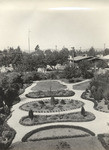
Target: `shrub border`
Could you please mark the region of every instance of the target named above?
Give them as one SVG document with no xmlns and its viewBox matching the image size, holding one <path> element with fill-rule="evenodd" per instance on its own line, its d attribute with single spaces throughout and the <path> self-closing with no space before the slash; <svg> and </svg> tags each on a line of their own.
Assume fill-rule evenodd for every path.
<svg viewBox="0 0 109 150">
<path fill-rule="evenodd" d="M 87 119 L 87 120 L 75 119 L 75 120 L 71 120 L 71 119 L 65 121 L 63 120 L 61 121 L 61 120 L 60 121 L 57 120 L 56 122 L 62 123 L 61 122 L 89 122 L 89 121 L 92 121 L 95 120 L 96 117 L 95 116 L 95 115 L 89 112 L 87 112 L 93 115 L 93 118 L 90 119 Z M 24 119 L 26 119 L 28 116 L 25 116 L 21 118 L 19 122 L 21 125 L 23 125 L 23 126 L 34 126 L 34 125 L 42 125 L 42 124 L 55 123 L 53 121 L 50 121 L 50 122 L 44 122 L 44 123 L 35 123 L 35 122 L 33 124 L 25 124 L 23 122 Z M 72 114 L 72 115 L 79 112 L 68 113 L 68 114 Z M 34 115 L 34 116 L 40 116 L 40 115 Z M 45 116 L 45 115 L 41 115 L 41 116 Z M 57 114 L 58 115 L 58 114 Z M 47 116 L 47 115 L 46 116 Z M 48 115 L 49 116 L 49 115 Z"/>
<path fill-rule="evenodd" d="M 10 146 L 12 142 L 15 137 L 16 133 L 17 132 L 6 123 L 5 124 L 6 128 L 10 130 L 8 131 L 11 131 L 12 135 L 12 139 L 11 137 L 7 142 L 8 143 L 0 143 L 0 148 L 6 149 Z"/>
<path fill-rule="evenodd" d="M 42 130 L 48 130 L 49 129 L 57 128 L 58 127 L 58 128 L 73 128 L 78 130 L 78 129 L 81 130 L 93 136 L 95 136 L 95 133 L 91 131 L 88 129 L 79 126 L 73 126 L 73 125 L 50 125 L 50 126 L 40 127 L 41 128 L 36 129 L 29 132 L 22 138 L 22 142 L 26 142 L 29 137 L 35 133 L 42 131 Z M 50 138 L 43 138 L 43 139 L 41 139 L 42 140 L 44 139 L 44 140 L 50 139 Z M 56 137 L 56 138 L 61 138 L 61 137 Z M 73 136 L 73 137 L 77 137 L 77 136 Z M 54 139 L 53 136 L 52 139 Z M 66 137 L 67 137 L 67 136 Z M 40 139 L 39 139 L 40 140 Z M 37 140 L 36 140 L 37 141 Z"/>
<path fill-rule="evenodd" d="M 38 102 L 36 101 L 33 101 L 25 103 L 20 106 L 19 105 L 19 109 L 20 109 L 24 111 L 28 111 L 30 110 L 23 109 L 22 106 L 33 102 Z M 71 109 L 65 110 L 66 111 L 78 109 L 82 107 L 83 105 L 84 107 L 84 102 L 78 100 L 70 99 L 71 100 L 77 101 L 83 103 L 82 106 L 78 107 L 74 109 Z M 50 111 L 48 112 L 44 112 L 46 113 L 57 112 L 55 111 Z M 43 112 L 39 112 L 35 111 L 33 112 L 40 113 L 45 113 Z M 64 110 L 61 111 L 56 111 L 59 112 L 63 112 L 65 111 Z M 58 100 L 62 100 L 64 99 L 60 99 Z M 47 100 L 49 99 L 44 99 Z M 40 101 L 40 100 L 39 99 L 39 101 Z M 42 101 L 43 101 L 43 100 L 42 99 Z"/>
<path fill-rule="evenodd" d="M 92 101 L 94 103 L 94 107 L 93 108 L 98 111 L 106 113 L 109 113 L 109 112 L 103 111 L 105 110 L 99 110 L 101 109 L 97 108 L 98 104 L 97 104 L 96 100 L 92 99 L 86 97 L 86 92 L 83 92 L 81 96 L 81 98 L 85 99 L 86 100 Z"/>
<path fill-rule="evenodd" d="M 37 93 L 35 92 L 29 92 L 29 93 L 24 95 L 28 98 L 34 98 L 32 99 L 41 98 L 45 98 L 52 97 L 49 95 L 47 96 L 43 95 L 45 96 L 40 96 L 40 94 L 38 98 L 38 96 L 36 96 L 35 97 L 27 95 L 31 93 Z M 75 92 L 72 90 L 61 90 L 63 91 L 67 91 L 72 92 L 72 96 L 71 94 L 68 95 L 64 95 L 64 97 L 70 97 L 75 95 Z M 58 97 L 63 97 L 63 95 L 53 95 L 51 96 Z"/>
<path fill-rule="evenodd" d="M 106 143 L 104 139 L 104 137 L 107 135 L 103 134 L 98 134 L 98 139 L 101 143 L 103 147 L 107 150 L 109 150 L 109 147 Z M 109 134 L 108 133 L 108 135 L 109 135 Z"/>
</svg>

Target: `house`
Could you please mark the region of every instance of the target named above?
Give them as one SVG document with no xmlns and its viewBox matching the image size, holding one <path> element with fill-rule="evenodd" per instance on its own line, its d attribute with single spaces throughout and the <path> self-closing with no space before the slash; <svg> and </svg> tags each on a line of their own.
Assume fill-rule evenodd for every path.
<svg viewBox="0 0 109 150">
<path fill-rule="evenodd" d="M 38 68 L 37 72 L 40 72 L 45 73 L 46 71 L 46 69 L 44 68 L 40 68 L 42 67 Z"/>
<path fill-rule="evenodd" d="M 3 73 L 9 72 L 13 71 L 13 68 L 11 63 L 8 67 L 3 66 L 0 68 L 0 72 Z"/>
<path fill-rule="evenodd" d="M 54 67 L 56 68 L 54 69 L 63 70 L 65 69 L 65 65 L 58 64 Z"/>
</svg>

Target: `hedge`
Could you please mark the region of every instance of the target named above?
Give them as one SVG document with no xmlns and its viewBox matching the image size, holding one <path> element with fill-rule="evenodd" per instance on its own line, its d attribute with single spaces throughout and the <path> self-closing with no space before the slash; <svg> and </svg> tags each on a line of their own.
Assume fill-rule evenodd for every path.
<svg viewBox="0 0 109 150">
<path fill-rule="evenodd" d="M 31 131 L 26 134 L 22 139 L 22 142 L 26 142 L 29 137 L 35 133 L 39 132 L 39 131 L 51 129 L 59 127 L 57 128 L 72 128 L 81 130 L 93 136 L 95 136 L 95 133 L 85 128 L 78 126 L 64 125 L 52 125 L 50 126 L 42 127 Z M 44 140 L 47 140 L 48 138 L 44 138 Z M 73 136 L 76 137 L 78 136 Z M 54 139 L 53 136 L 52 138 Z M 61 138 L 63 137 L 58 137 Z M 42 140 L 41 138 L 40 140 Z M 49 139 L 50 139 L 51 138 L 49 138 Z"/>
</svg>

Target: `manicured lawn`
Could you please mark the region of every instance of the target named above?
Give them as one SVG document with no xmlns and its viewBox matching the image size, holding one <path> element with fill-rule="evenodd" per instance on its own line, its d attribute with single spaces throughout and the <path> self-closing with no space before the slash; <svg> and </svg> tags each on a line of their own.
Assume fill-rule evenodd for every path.
<svg viewBox="0 0 109 150">
<path fill-rule="evenodd" d="M 55 101 L 53 101 L 50 99 L 45 99 L 47 100 L 34 101 L 27 103 L 26 103 L 21 106 L 20 105 L 20 109 L 27 111 L 29 111 L 31 109 L 35 112 L 43 113 L 52 112 L 57 112 L 70 110 L 82 107 L 84 104 L 83 102 L 77 100 L 67 99 L 55 99 Z"/>
<path fill-rule="evenodd" d="M 81 113 L 79 112 L 75 112 L 73 113 L 65 114 L 49 115 L 35 115 L 32 121 L 28 116 L 21 118 L 20 123 L 23 125 L 29 126 L 33 125 L 37 125 L 46 123 L 61 122 L 82 122 L 91 121 L 95 119 L 95 117 L 92 113 L 88 112 L 87 111 L 85 116 L 81 115 Z"/>
<path fill-rule="evenodd" d="M 98 139 L 96 138 L 98 137 L 94 137 L 88 136 L 90 137 L 86 137 L 72 138 L 56 139 L 50 140 L 46 140 L 31 142 L 23 142 L 17 143 L 11 146 L 10 150 L 37 150 L 35 149 L 40 150 L 105 150 L 102 146 Z"/>
<path fill-rule="evenodd" d="M 73 89 L 76 90 L 86 90 L 86 89 L 89 85 L 90 81 L 85 81 L 87 82 L 80 83 L 76 85 L 73 86 Z"/>
<path fill-rule="evenodd" d="M 45 81 L 41 81 L 36 84 L 37 85 L 33 87 L 32 90 L 35 91 L 51 91 L 62 90 L 67 88 L 66 85 L 63 85 L 58 82 L 58 81 L 47 80 Z"/>
<path fill-rule="evenodd" d="M 80 136 L 78 137 L 83 136 L 90 136 L 90 134 L 85 132 L 84 131 L 72 128 L 52 128 L 54 129 L 43 130 L 39 132 L 35 133 L 28 138 L 27 141 L 36 141 L 40 139 L 43 139 L 47 138 L 48 139 L 52 137 L 53 138 L 57 138 L 62 137 L 60 138 L 65 137 L 74 137 L 72 136 L 76 137 Z"/>
</svg>

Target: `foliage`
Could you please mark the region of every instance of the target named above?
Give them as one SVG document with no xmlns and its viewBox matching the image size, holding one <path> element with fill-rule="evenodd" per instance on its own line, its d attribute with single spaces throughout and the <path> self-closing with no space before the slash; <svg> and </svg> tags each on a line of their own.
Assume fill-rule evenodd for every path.
<svg viewBox="0 0 109 150">
<path fill-rule="evenodd" d="M 86 112 L 83 106 L 82 105 L 81 111 L 81 115 L 85 116 L 86 114 Z"/>
<path fill-rule="evenodd" d="M 104 51 L 103 55 L 105 55 L 103 56 L 109 55 L 109 48 L 106 48 Z"/>
<path fill-rule="evenodd" d="M 69 65 L 67 66 L 66 66 L 64 70 L 64 74 L 65 78 L 70 79 L 77 77 L 75 78 L 77 78 L 81 76 L 81 72 L 79 68 L 76 67 L 78 66 L 73 65 L 75 66 L 71 65 L 72 66 Z"/>
<path fill-rule="evenodd" d="M 88 56 L 96 56 L 96 52 L 94 48 L 95 47 L 91 47 L 88 52 Z"/>
<path fill-rule="evenodd" d="M 92 78 L 93 76 L 93 72 L 91 70 L 90 72 L 92 65 L 90 62 L 86 61 L 81 61 L 83 62 L 79 63 L 79 67 L 81 71 L 81 73 L 84 79 L 85 77 L 87 79 L 88 78 Z"/>
<path fill-rule="evenodd" d="M 51 92 L 49 91 L 37 91 L 35 92 L 31 92 L 25 95 L 28 97 L 31 98 L 38 98 L 51 97 Z M 52 90 L 52 96 L 58 97 L 62 97 L 65 96 L 63 97 L 73 96 L 74 94 L 74 92 L 73 91 L 65 90 L 58 90 L 56 91 Z"/>
<path fill-rule="evenodd" d="M 33 113 L 33 112 L 30 108 L 29 113 L 29 117 L 32 121 L 34 116 Z"/>
</svg>

